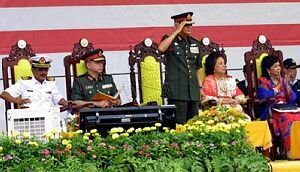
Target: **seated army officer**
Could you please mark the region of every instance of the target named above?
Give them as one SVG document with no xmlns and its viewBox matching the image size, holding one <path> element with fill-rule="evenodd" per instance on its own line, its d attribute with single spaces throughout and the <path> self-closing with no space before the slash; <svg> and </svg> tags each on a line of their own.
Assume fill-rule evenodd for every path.
<svg viewBox="0 0 300 172">
<path fill-rule="evenodd" d="M 54 105 L 58 105 L 67 106 L 68 103 L 59 92 L 57 88 L 55 80 L 51 77 L 47 77 L 49 69 L 51 65 L 52 59 L 46 56 L 41 55 L 39 56 L 35 56 L 30 58 L 29 60 L 31 64 L 32 69 L 33 77 L 23 77 L 17 81 L 14 85 L 12 85 L 8 88 L 2 92 L 2 98 L 7 101 L 10 102 L 21 105 L 23 107 L 29 107 L 34 108 L 39 107 L 50 107 Z M 17 97 L 21 96 L 21 98 Z"/>
<path fill-rule="evenodd" d="M 82 55 L 81 59 L 85 61 L 85 64 L 88 72 L 74 79 L 71 97 L 75 104 L 80 107 L 88 104 L 94 107 L 101 107 L 101 108 L 117 106 L 121 104 L 120 96 L 115 100 L 92 101 L 92 98 L 99 92 L 109 95 L 114 96 L 118 91 L 111 75 L 105 74 L 102 72 L 104 71 L 105 57 L 103 54 L 103 50 L 97 49 Z"/>
</svg>

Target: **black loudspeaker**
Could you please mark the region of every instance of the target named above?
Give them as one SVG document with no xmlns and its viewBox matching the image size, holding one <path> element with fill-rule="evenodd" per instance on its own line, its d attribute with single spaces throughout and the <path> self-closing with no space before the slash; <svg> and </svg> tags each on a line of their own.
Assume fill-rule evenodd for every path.
<svg viewBox="0 0 300 172">
<path fill-rule="evenodd" d="M 124 107 L 104 108 L 100 108 L 80 109 L 80 129 L 84 131 L 84 132 L 88 131 L 92 129 L 97 129 L 101 135 L 106 136 L 108 131 L 112 128 L 117 127 L 122 127 L 125 129 L 132 127 L 137 128 L 141 128 L 149 126 L 154 126 L 155 123 L 161 123 L 163 127 L 168 127 L 175 130 L 176 124 L 176 117 L 175 115 L 176 109 L 175 105 L 164 105 L 162 106 L 152 106 L 130 107 Z"/>
</svg>

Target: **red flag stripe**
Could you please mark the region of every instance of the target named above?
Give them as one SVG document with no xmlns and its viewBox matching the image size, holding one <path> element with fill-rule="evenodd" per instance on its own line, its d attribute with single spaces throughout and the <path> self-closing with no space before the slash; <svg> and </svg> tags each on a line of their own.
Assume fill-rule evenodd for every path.
<svg viewBox="0 0 300 172">
<path fill-rule="evenodd" d="M 20 31 L 8 32 L 0 32 L 0 36 L 2 39 L 0 42 L 0 54 L 7 54 L 11 48 L 10 46 L 17 42 L 16 38 L 25 40 L 34 47 L 36 52 L 50 53 L 65 52 L 71 51 L 74 43 L 79 41 L 80 38 L 85 37 L 97 47 L 105 50 L 106 51 L 113 51 L 128 50 L 130 46 L 138 43 L 147 37 L 152 38 L 155 42 L 159 42 L 163 34 L 172 32 L 173 28 L 171 27 L 148 27 L 144 28 L 130 28 L 108 29 L 89 29 L 67 30 Z M 252 41 L 257 38 L 257 35 L 264 34 L 272 41 L 273 45 L 300 45 L 300 24 L 287 24 L 283 25 L 277 24 L 279 25 L 253 25 L 231 26 L 197 26 L 193 27 L 193 36 L 199 39 L 206 36 L 226 47 L 247 47 L 252 45 Z"/>
<path fill-rule="evenodd" d="M 88 0 L 90 1 L 82 0 L 71 0 L 67 1 L 57 0 L 4 0 L 0 1 L 0 7 L 36 7 L 57 6 L 83 6 L 114 5 L 145 5 L 166 4 L 204 4 L 223 3 L 221 4 L 228 3 L 274 3 L 295 2 L 300 2 L 299 0 L 163 0 L 165 1 L 159 0 Z"/>
</svg>

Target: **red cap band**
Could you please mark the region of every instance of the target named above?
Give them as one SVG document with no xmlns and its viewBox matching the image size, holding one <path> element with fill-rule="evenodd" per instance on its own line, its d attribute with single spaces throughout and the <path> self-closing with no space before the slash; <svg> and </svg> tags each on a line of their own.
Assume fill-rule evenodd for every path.
<svg viewBox="0 0 300 172">
<path fill-rule="evenodd" d="M 97 58 L 100 57 L 99 54 L 96 54 L 92 55 L 84 59 L 84 61 L 89 61 Z"/>
<path fill-rule="evenodd" d="M 175 22 L 181 22 L 188 19 L 189 18 L 185 17 L 183 18 L 179 18 L 175 19 Z"/>
</svg>

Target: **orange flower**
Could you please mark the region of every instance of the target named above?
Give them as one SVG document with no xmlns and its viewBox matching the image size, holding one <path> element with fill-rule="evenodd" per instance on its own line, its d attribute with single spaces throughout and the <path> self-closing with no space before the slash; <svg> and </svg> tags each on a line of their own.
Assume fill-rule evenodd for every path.
<svg viewBox="0 0 300 172">
<path fill-rule="evenodd" d="M 215 115 L 217 112 L 215 110 L 211 110 L 210 113 L 211 114 Z"/>
<path fill-rule="evenodd" d="M 74 132 L 61 132 L 61 136 L 64 138 L 71 139 L 74 137 Z"/>
</svg>

